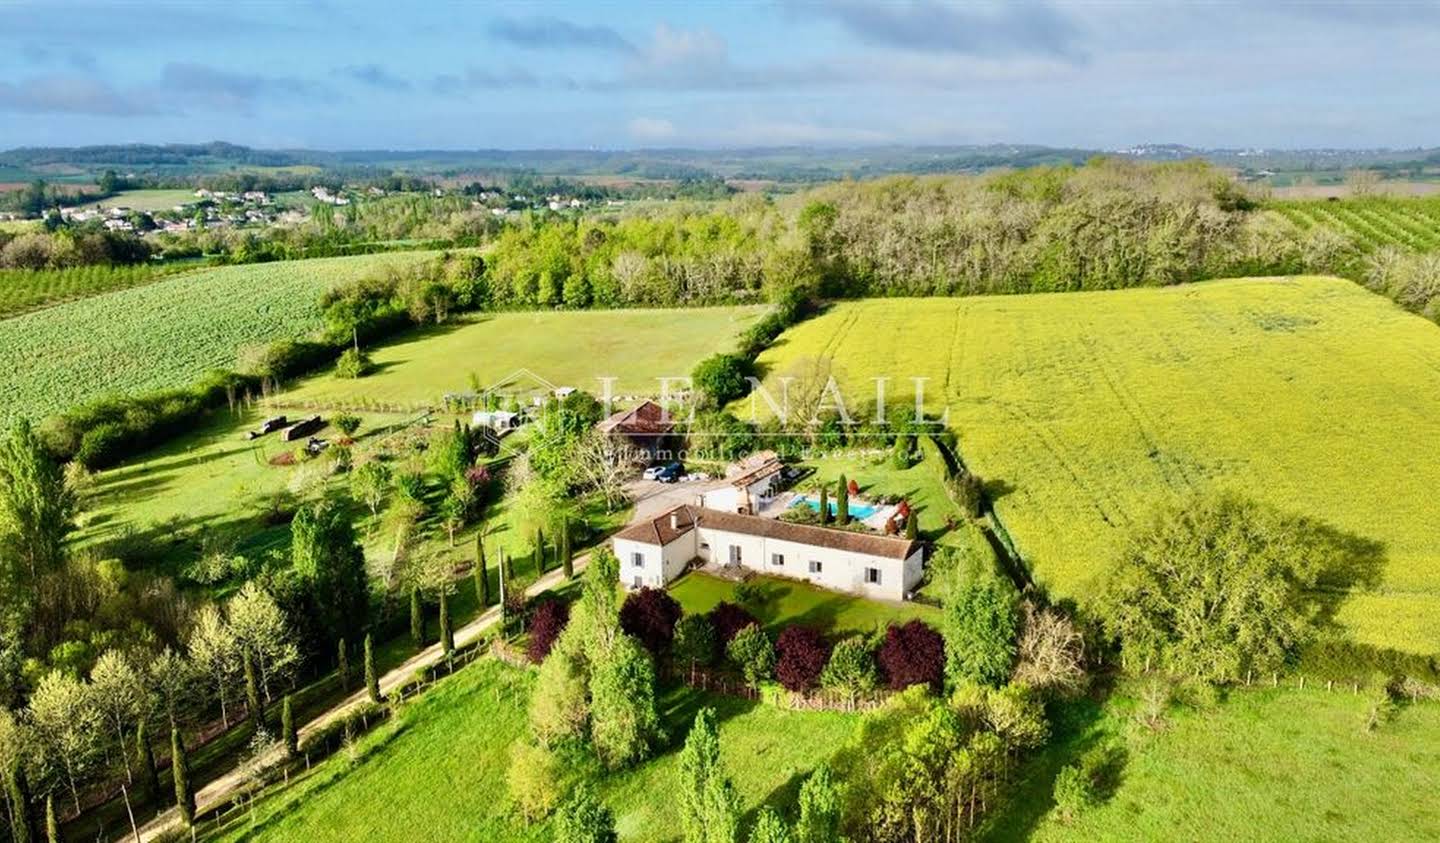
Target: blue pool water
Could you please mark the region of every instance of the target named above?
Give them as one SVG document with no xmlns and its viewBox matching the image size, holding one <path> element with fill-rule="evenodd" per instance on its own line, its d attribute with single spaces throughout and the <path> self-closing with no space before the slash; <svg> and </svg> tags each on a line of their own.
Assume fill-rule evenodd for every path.
<svg viewBox="0 0 1440 843">
<path fill-rule="evenodd" d="M 880 507 L 873 505 L 850 502 L 848 506 L 849 513 L 852 518 L 864 520 L 879 511 Z M 819 508 L 818 498 L 808 495 L 797 497 L 790 506 L 804 505 L 813 511 L 818 512 Z M 829 499 L 826 504 L 832 517 L 838 513 L 838 503 L 833 499 Z"/>
</svg>

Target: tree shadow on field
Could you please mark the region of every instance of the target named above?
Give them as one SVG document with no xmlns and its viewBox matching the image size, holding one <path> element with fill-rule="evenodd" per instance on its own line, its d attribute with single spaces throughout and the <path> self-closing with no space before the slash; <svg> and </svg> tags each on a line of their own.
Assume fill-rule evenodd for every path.
<svg viewBox="0 0 1440 843">
<path fill-rule="evenodd" d="M 1333 627 L 1340 607 L 1353 592 L 1376 589 L 1382 582 L 1387 555 L 1385 542 L 1344 531 L 1314 519 L 1301 519 L 1300 525 L 1303 544 L 1299 552 L 1308 556 L 1317 563 L 1317 574 L 1311 595 L 1318 605 L 1317 621 L 1324 627 Z"/>
</svg>

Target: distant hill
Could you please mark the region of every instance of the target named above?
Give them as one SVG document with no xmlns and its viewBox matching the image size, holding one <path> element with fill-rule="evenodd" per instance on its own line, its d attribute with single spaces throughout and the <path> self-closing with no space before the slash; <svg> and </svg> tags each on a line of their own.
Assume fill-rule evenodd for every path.
<svg viewBox="0 0 1440 843">
<path fill-rule="evenodd" d="M 548 176 L 604 176 L 669 180 L 717 178 L 785 182 L 813 182 L 901 173 L 974 172 L 997 168 L 1080 162 L 1099 154 L 1147 160 L 1203 159 L 1219 165 L 1251 171 L 1334 171 L 1364 167 L 1417 172 L 1440 165 L 1440 147 L 1400 150 L 1203 148 L 1174 144 L 1144 144 L 1108 150 L 1017 144 L 939 146 L 809 147 L 766 147 L 737 149 L 537 150 L 263 150 L 219 141 L 205 144 L 142 144 L 77 147 L 24 147 L 0 153 L 0 170 L 10 182 L 39 177 L 55 181 L 87 181 L 106 169 L 137 176 L 176 178 L 299 167 L 316 168 L 338 175 L 386 175 L 396 172 L 440 176 L 474 173 L 525 173 Z"/>
</svg>

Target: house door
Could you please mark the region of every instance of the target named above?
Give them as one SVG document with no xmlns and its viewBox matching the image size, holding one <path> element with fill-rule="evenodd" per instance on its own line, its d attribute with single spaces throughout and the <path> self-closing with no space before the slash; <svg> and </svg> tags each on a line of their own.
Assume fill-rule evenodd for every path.
<svg viewBox="0 0 1440 843">
<path fill-rule="evenodd" d="M 642 587 L 642 577 L 637 575 L 633 577 L 633 588 L 638 589 Z"/>
<path fill-rule="evenodd" d="M 741 564 L 741 547 L 737 545 L 729 545 L 729 564 L 733 566 L 737 566 Z"/>
</svg>

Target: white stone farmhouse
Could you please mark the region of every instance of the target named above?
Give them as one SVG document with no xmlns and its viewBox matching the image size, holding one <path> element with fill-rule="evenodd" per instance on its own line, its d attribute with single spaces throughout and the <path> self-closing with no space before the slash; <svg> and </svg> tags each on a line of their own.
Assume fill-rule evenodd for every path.
<svg viewBox="0 0 1440 843">
<path fill-rule="evenodd" d="M 738 566 L 752 571 L 807 581 L 819 586 L 872 598 L 901 600 L 920 583 L 923 570 L 923 545 L 901 538 L 792 523 L 761 517 L 684 505 L 631 525 L 614 535 L 613 546 L 620 563 L 620 579 L 625 588 L 662 587 L 677 577 L 695 560 L 715 566 Z"/>
</svg>

